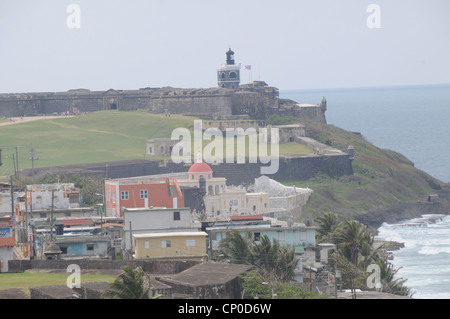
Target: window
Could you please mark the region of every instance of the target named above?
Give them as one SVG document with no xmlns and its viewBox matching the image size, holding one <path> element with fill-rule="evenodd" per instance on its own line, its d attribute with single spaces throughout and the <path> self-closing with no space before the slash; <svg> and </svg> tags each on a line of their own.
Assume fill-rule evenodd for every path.
<svg viewBox="0 0 450 319">
<path fill-rule="evenodd" d="M 94 244 L 86 244 L 86 250 L 89 251 L 93 251 L 94 249 Z"/>
<path fill-rule="evenodd" d="M 122 191 L 121 194 L 121 199 L 124 200 L 128 200 L 129 198 L 129 192 L 127 191 Z"/>
<path fill-rule="evenodd" d="M 164 146 L 160 146 L 160 153 L 163 154 L 164 154 Z"/>
<path fill-rule="evenodd" d="M 255 232 L 254 235 L 254 241 L 260 241 L 260 235 L 261 237 L 260 232 Z"/>
<path fill-rule="evenodd" d="M 300 233 L 300 240 L 306 240 L 307 238 L 306 233 L 307 232 L 303 231 L 301 232 Z"/>
<path fill-rule="evenodd" d="M 145 241 L 144 246 L 144 248 L 149 249 L 150 247 L 150 242 L 149 241 Z"/>
<path fill-rule="evenodd" d="M 178 193 L 176 185 L 169 185 L 168 188 L 168 194 L 170 197 L 174 197 L 178 195 Z"/>
<path fill-rule="evenodd" d="M 195 247 L 196 245 L 195 239 L 187 239 L 186 242 L 186 247 Z"/>
<path fill-rule="evenodd" d="M 166 248 L 171 247 L 171 241 L 167 240 L 165 241 L 161 241 L 161 246 L 162 248 Z"/>
<path fill-rule="evenodd" d="M 46 213 L 40 213 L 40 218 L 46 218 Z"/>
<path fill-rule="evenodd" d="M 153 152 L 153 151 L 152 147 L 149 147 L 149 153 L 152 154 Z"/>
<path fill-rule="evenodd" d="M 238 77 L 237 76 L 236 72 L 231 72 L 230 74 L 230 78 L 234 79 Z"/>
<path fill-rule="evenodd" d="M 61 247 L 60 245 L 61 254 L 67 254 L 67 247 Z"/>
<path fill-rule="evenodd" d="M 140 197 L 141 199 L 148 198 L 148 190 L 144 189 L 145 190 L 140 190 Z"/>
<path fill-rule="evenodd" d="M 69 194 L 69 203 L 79 203 L 79 194 Z"/>
<path fill-rule="evenodd" d="M 115 204 L 115 192 L 112 192 L 112 203 Z"/>
<path fill-rule="evenodd" d="M 180 213 L 179 211 L 175 211 L 173 214 L 173 220 L 178 220 L 182 219 L 180 217 Z"/>
</svg>

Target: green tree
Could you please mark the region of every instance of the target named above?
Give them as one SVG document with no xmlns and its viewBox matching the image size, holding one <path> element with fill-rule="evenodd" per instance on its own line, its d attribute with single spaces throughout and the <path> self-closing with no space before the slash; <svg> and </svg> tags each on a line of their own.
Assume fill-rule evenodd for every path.
<svg viewBox="0 0 450 319">
<path fill-rule="evenodd" d="M 251 264 L 256 266 L 268 280 L 289 280 L 293 277 L 294 271 L 296 265 L 294 257 L 294 251 L 293 247 L 287 247 L 281 246 L 277 240 L 271 241 L 267 235 L 261 236 L 259 240 L 255 241 L 250 231 L 247 231 L 243 236 L 238 230 L 232 230 L 227 232 L 225 238 L 221 241 L 219 246 L 224 257 L 229 259 L 231 263 Z"/>
<path fill-rule="evenodd" d="M 110 284 L 108 288 L 102 293 L 102 298 L 107 299 L 150 299 L 150 295 L 149 297 L 151 287 L 150 282 L 150 277 L 139 267 L 133 270 L 132 268 L 128 267 L 122 268 L 123 272 L 122 274 L 118 276 L 114 282 Z"/>
<path fill-rule="evenodd" d="M 247 264 L 252 263 L 252 254 L 250 248 L 252 244 L 252 236 L 249 231 L 243 236 L 236 230 L 232 230 L 226 234 L 226 236 L 220 243 L 220 247 L 225 257 L 229 258 L 231 263 L 240 264 Z"/>
<path fill-rule="evenodd" d="M 341 223 L 333 234 L 334 242 L 338 247 L 344 256 L 348 258 L 355 266 L 358 266 L 359 259 L 360 253 L 365 245 L 369 239 L 368 234 L 366 230 L 366 226 L 357 221 L 353 220 Z"/>
<path fill-rule="evenodd" d="M 337 226 L 338 224 L 338 219 L 336 214 L 329 212 L 328 212 L 319 217 L 316 218 L 315 221 L 318 224 L 319 228 L 317 231 L 317 235 L 318 235 L 320 239 L 323 239 L 327 240 L 329 238 L 327 236 L 333 232 Z"/>
</svg>

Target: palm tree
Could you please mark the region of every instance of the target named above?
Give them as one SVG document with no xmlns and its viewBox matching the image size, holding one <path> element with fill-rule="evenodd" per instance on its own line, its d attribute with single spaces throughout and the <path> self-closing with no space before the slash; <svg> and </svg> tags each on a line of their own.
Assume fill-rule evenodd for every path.
<svg viewBox="0 0 450 319">
<path fill-rule="evenodd" d="M 226 237 L 220 242 L 220 246 L 226 257 L 230 258 L 230 263 L 242 264 L 246 264 L 251 263 L 252 254 L 250 249 L 252 242 L 251 233 L 248 231 L 244 237 L 236 230 L 231 230 L 233 231 L 227 232 Z"/>
<path fill-rule="evenodd" d="M 221 241 L 220 246 L 222 252 L 226 258 L 229 258 L 231 263 L 251 264 L 255 266 L 263 273 L 266 278 L 286 280 L 290 280 L 293 276 L 295 267 L 294 250 L 292 247 L 281 247 L 277 240 L 271 241 L 267 235 L 262 235 L 258 241 L 253 240 L 250 230 L 243 235 L 236 230 L 232 230 L 227 233 L 225 238 Z"/>
<path fill-rule="evenodd" d="M 266 234 L 260 237 L 259 243 L 254 242 L 252 246 L 253 263 L 257 266 L 268 276 L 280 279 L 284 281 L 290 280 L 293 277 L 296 264 L 294 257 L 294 249 L 292 248 L 280 246 L 279 241 L 275 239 L 272 242 Z"/>
<path fill-rule="evenodd" d="M 340 225 L 333 234 L 335 243 L 340 247 L 343 254 L 357 267 L 359 261 L 360 253 L 369 238 L 366 230 L 366 226 L 357 221 L 353 220 L 341 223 Z"/>
<path fill-rule="evenodd" d="M 319 226 L 319 228 L 317 231 L 319 237 L 322 238 L 327 238 L 335 229 L 338 223 L 337 222 L 337 215 L 333 213 L 329 212 L 315 219 L 315 222 L 317 222 Z"/>
<path fill-rule="evenodd" d="M 122 267 L 123 273 L 117 277 L 115 281 L 109 285 L 108 289 L 102 294 L 102 298 L 123 299 L 150 299 L 149 293 L 151 288 L 150 281 L 150 277 L 139 267 L 133 270 L 132 268 L 128 267 Z"/>
</svg>

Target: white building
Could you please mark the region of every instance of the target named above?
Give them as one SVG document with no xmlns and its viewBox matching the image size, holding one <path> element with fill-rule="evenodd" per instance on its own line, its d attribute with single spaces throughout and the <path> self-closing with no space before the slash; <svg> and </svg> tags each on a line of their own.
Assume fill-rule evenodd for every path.
<svg viewBox="0 0 450 319">
<path fill-rule="evenodd" d="M 301 217 L 301 207 L 306 204 L 313 190 L 309 188 L 300 188 L 293 186 L 286 186 L 265 176 L 261 176 L 260 178 L 256 178 L 253 190 L 256 192 L 263 192 L 268 194 L 270 205 L 270 214 L 277 218 L 288 216 Z"/>
<path fill-rule="evenodd" d="M 137 234 L 167 232 L 175 232 L 198 231 L 202 228 L 199 222 L 193 220 L 189 208 L 181 208 L 151 207 L 149 208 L 124 208 L 123 213 L 124 224 L 123 231 L 125 245 L 124 249 L 129 250 L 134 244 L 130 246 L 130 238 Z"/>
<path fill-rule="evenodd" d="M 52 208 L 52 204 L 54 209 L 62 209 L 81 208 L 81 194 L 79 189 L 75 187 L 73 183 L 66 183 L 62 184 L 58 183 L 59 184 L 49 184 L 27 185 L 27 205 L 31 206 L 32 210 L 47 210 Z M 53 195 L 53 201 L 52 198 L 52 193 Z"/>
<path fill-rule="evenodd" d="M 268 194 L 263 192 L 248 193 L 244 187 L 240 186 L 226 186 L 226 177 L 213 177 L 213 171 L 209 165 L 203 162 L 197 162 L 191 166 L 185 179 L 177 179 L 181 188 L 186 187 L 199 187 L 199 179 L 203 177 L 205 180 L 206 194 L 204 198 L 205 207 L 208 217 L 213 217 L 226 218 L 233 215 L 252 214 L 264 214 L 269 212 L 270 207 Z"/>
</svg>

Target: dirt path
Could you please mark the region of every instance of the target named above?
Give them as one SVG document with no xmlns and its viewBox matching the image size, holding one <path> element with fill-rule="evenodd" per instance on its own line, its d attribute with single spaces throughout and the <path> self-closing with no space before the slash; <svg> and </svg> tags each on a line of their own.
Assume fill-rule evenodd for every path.
<svg viewBox="0 0 450 319">
<path fill-rule="evenodd" d="M 5 122 L 0 123 L 0 126 L 4 126 L 9 125 L 24 123 L 32 121 L 40 120 L 49 119 L 61 118 L 74 117 L 73 115 L 59 116 L 55 116 L 51 115 L 53 116 L 35 116 L 21 117 L 17 117 L 7 118 L 7 121 Z"/>
</svg>

